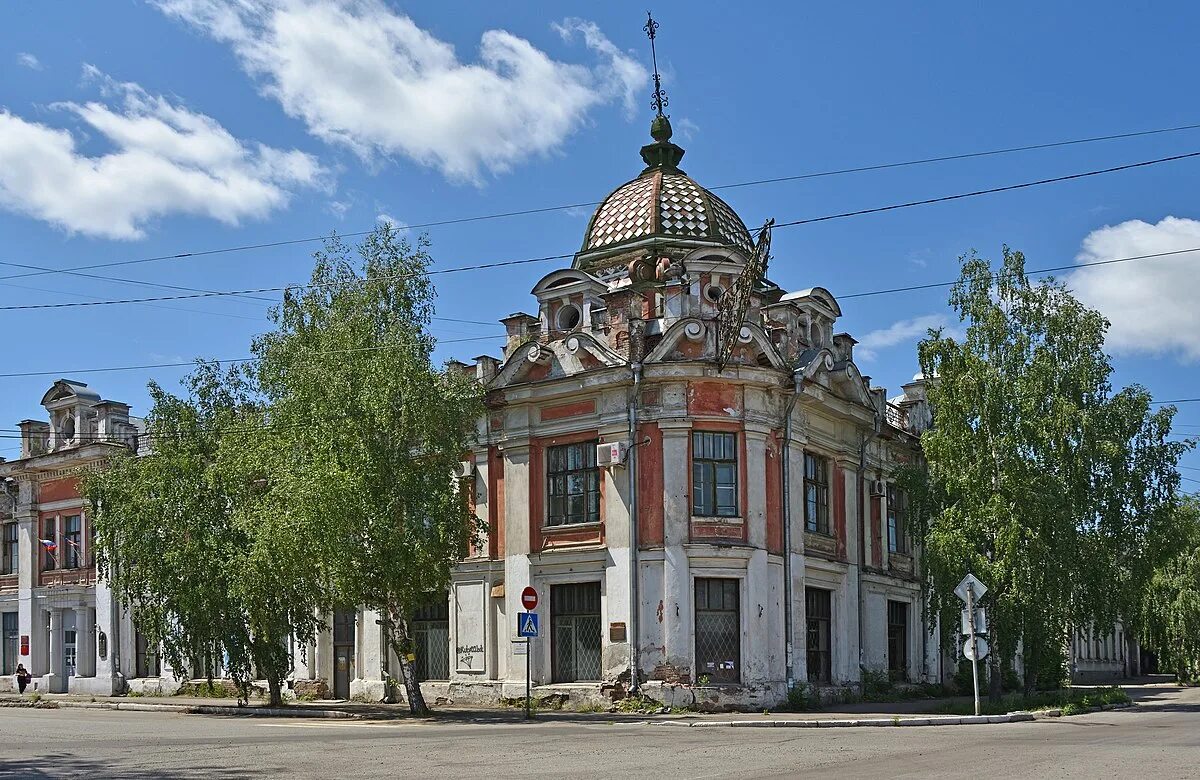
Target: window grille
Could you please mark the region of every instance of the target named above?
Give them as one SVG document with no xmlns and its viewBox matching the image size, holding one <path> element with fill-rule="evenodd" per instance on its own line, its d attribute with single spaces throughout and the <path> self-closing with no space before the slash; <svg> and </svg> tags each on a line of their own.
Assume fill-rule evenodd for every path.
<svg viewBox="0 0 1200 780">
<path fill-rule="evenodd" d="M 832 605 L 831 591 L 819 588 L 805 588 L 806 606 L 806 643 L 808 680 L 812 682 L 830 683 L 832 679 L 831 674 L 831 639 Z"/>
<path fill-rule="evenodd" d="M 708 676 L 710 682 L 722 682 L 735 683 L 740 681 L 740 639 L 741 629 L 738 579 L 696 578 L 695 583 L 695 634 L 696 680 Z"/>
<path fill-rule="evenodd" d="M 553 682 L 597 681 L 601 676 L 601 656 L 602 634 L 600 603 L 600 582 L 552 585 L 550 596 L 551 617 L 552 671 Z"/>
</svg>

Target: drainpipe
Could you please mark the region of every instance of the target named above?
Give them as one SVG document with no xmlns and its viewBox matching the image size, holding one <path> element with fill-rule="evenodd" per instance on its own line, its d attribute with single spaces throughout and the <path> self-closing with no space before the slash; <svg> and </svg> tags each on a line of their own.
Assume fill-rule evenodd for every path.
<svg viewBox="0 0 1200 780">
<path fill-rule="evenodd" d="M 800 370 L 793 374 L 794 390 L 787 403 L 784 419 L 783 451 L 781 460 L 782 478 L 783 555 L 785 660 L 786 670 L 786 687 L 789 692 L 795 686 L 793 634 L 793 603 L 792 580 L 792 530 L 790 504 L 790 446 L 792 435 L 792 414 L 803 384 Z"/>
<path fill-rule="evenodd" d="M 628 449 L 629 509 L 630 518 L 629 535 L 630 559 L 630 612 L 628 634 L 630 658 L 630 693 L 635 694 L 640 690 L 639 671 L 639 628 L 640 606 L 638 566 L 638 485 L 637 481 L 638 437 L 637 426 L 642 366 L 640 362 L 633 362 L 631 366 L 633 386 L 633 396 L 629 404 L 629 430 L 630 444 Z"/>
</svg>

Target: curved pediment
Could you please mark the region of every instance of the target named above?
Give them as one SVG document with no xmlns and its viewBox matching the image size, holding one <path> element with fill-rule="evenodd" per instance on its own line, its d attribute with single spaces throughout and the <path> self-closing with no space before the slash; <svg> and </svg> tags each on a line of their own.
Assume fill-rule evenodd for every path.
<svg viewBox="0 0 1200 780">
<path fill-rule="evenodd" d="M 628 364 L 626 360 L 588 334 L 580 332 L 568 334 L 565 338 L 551 342 L 530 341 L 516 348 L 502 365 L 490 386 L 494 388 L 515 384 L 567 377 L 590 371 Z"/>
<path fill-rule="evenodd" d="M 686 318 L 674 324 L 645 358 L 645 363 L 666 362 L 715 361 L 717 352 L 717 329 L 714 321 Z M 740 330 L 733 350 L 727 363 L 774 368 L 780 370 L 789 370 L 787 365 L 760 326 L 745 322 Z"/>
</svg>

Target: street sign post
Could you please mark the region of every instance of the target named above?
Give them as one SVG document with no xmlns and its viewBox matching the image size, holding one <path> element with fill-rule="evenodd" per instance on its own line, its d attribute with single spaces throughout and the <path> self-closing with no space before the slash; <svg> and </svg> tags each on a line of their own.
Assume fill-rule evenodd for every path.
<svg viewBox="0 0 1200 780">
<path fill-rule="evenodd" d="M 537 613 L 531 611 L 517 614 L 517 634 L 525 640 L 526 670 L 525 718 L 531 718 L 531 656 L 529 645 L 533 640 L 539 636 L 539 621 Z M 536 607 L 538 599 L 536 591 L 531 587 L 526 587 L 522 593 L 522 603 L 530 610 Z"/>
<path fill-rule="evenodd" d="M 964 626 L 969 639 L 963 653 L 971 660 L 972 665 L 975 715 L 979 716 L 981 711 L 979 690 L 978 661 L 988 653 L 987 642 L 977 636 L 979 616 L 976 616 L 976 601 L 987 592 L 987 587 L 972 574 L 968 573 L 954 590 L 955 594 L 966 603 L 966 609 L 963 614 Z"/>
<path fill-rule="evenodd" d="M 961 613 L 961 632 L 965 635 L 969 635 L 973 633 L 986 634 L 987 632 L 986 616 L 985 611 L 981 608 L 974 609 L 974 618 L 972 622 L 971 613 L 964 609 Z"/>
</svg>

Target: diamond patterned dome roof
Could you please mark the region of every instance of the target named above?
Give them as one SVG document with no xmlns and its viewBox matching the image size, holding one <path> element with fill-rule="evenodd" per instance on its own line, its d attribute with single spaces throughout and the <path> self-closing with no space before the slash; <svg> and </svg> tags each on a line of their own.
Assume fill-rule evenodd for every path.
<svg viewBox="0 0 1200 780">
<path fill-rule="evenodd" d="M 645 171 L 637 178 L 619 187 L 602 202 L 590 221 L 581 252 L 586 252 L 608 248 L 652 236 L 711 240 L 736 247 L 746 252 L 752 251 L 751 236 L 744 223 L 724 201 L 675 168 L 671 167 L 659 167 Z"/>
</svg>

